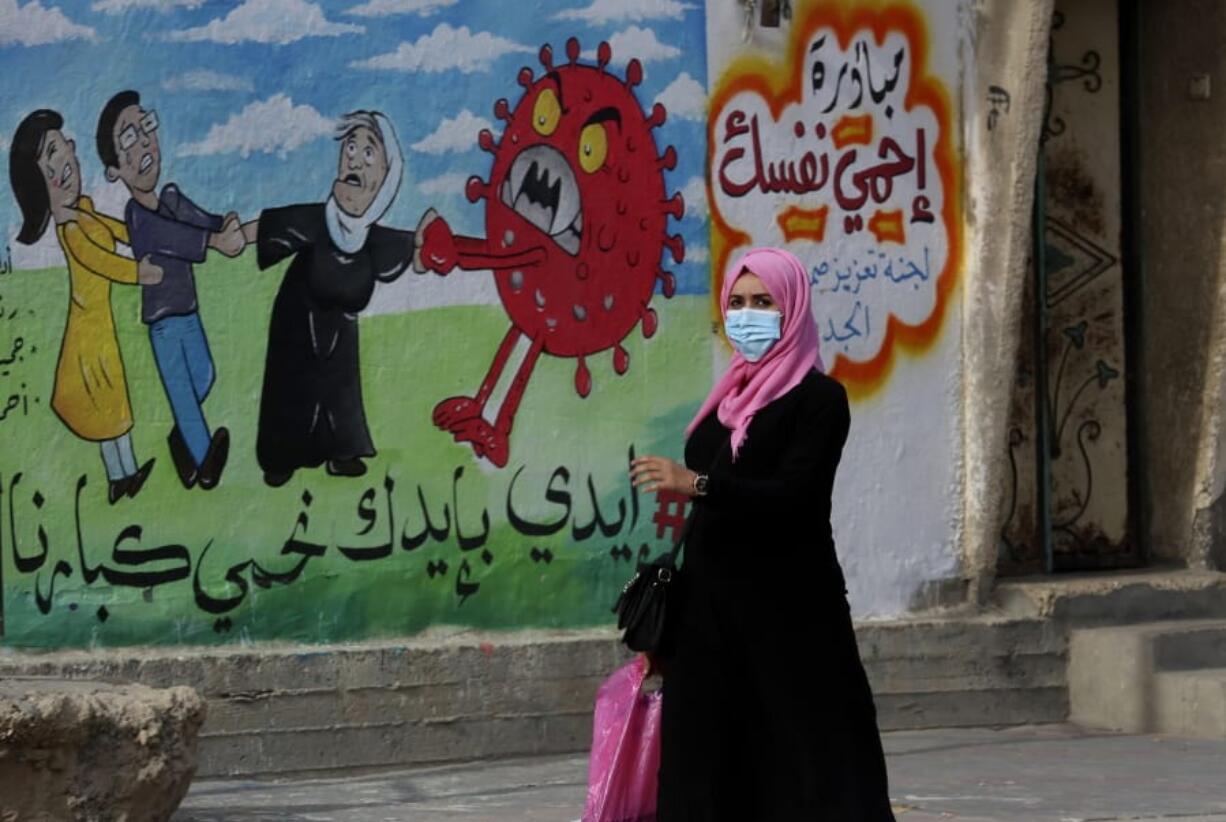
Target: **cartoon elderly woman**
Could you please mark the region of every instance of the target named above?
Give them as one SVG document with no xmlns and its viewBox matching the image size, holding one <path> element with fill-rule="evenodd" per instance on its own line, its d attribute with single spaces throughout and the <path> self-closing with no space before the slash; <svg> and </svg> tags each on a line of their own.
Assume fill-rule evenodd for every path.
<svg viewBox="0 0 1226 822">
<path fill-rule="evenodd" d="M 138 467 L 130 435 L 133 423 L 124 367 L 114 324 L 110 300 L 111 284 L 143 285 L 160 283 L 164 271 L 146 256 L 140 262 L 116 253 L 116 242 L 128 243 L 128 233 L 124 223 L 95 210 L 91 199 L 81 193 L 80 167 L 74 141 L 63 136 L 63 116 L 52 110 L 42 108 L 26 116 L 17 127 L 10 149 L 10 182 L 24 219 L 17 241 L 28 245 L 39 241 L 53 218 L 57 237 L 68 266 L 70 289 L 68 313 L 55 375 L 51 407 L 72 432 L 83 439 L 99 442 L 109 484 L 108 499 L 113 504 L 123 496 L 134 497 L 144 484 L 156 460 L 151 459 Z"/>
<path fill-rule="evenodd" d="M 376 282 L 388 282 L 400 276 L 412 261 L 415 233 L 377 225 L 397 195 L 402 173 L 402 154 L 391 122 L 380 112 L 356 111 L 342 117 L 335 134 L 340 146 L 337 172 L 327 202 L 264 209 L 258 219 L 242 226 L 247 242 L 256 242 L 258 267 L 264 269 L 292 256 L 272 308 L 258 425 L 257 458 L 267 484 L 276 488 L 289 480 L 297 469 L 325 465 L 329 475 L 358 476 L 366 472 L 363 459 L 376 454 L 365 417 L 359 366 L 358 313 L 369 304 Z"/>
</svg>

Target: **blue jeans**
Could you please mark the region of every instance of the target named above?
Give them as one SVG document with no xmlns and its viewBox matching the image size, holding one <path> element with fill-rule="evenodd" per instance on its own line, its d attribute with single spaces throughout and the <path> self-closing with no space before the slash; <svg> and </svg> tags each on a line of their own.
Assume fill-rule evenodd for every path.
<svg viewBox="0 0 1226 822">
<path fill-rule="evenodd" d="M 197 465 L 202 465 L 212 438 L 201 407 L 213 384 L 215 375 L 214 364 L 198 313 L 188 315 L 165 317 L 150 325 L 149 332 L 155 360 L 176 424 Z"/>
</svg>

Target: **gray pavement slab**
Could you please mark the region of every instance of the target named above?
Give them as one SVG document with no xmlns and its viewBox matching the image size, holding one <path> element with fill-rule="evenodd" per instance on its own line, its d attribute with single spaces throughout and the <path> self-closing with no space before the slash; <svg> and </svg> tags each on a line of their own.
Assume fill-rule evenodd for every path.
<svg viewBox="0 0 1226 822">
<path fill-rule="evenodd" d="M 1226 741 L 1106 734 L 1060 724 L 998 729 L 946 729 L 884 733 L 892 796 L 899 822 L 1001 822 L 1005 820 L 1051 820 L 1055 822 L 1106 822 L 1110 820 L 1167 820 L 1171 822 L 1226 822 Z M 268 819 L 308 822 L 575 822 L 582 814 L 586 789 L 585 756 L 469 763 L 375 773 L 276 780 L 209 780 L 195 783 L 173 822 L 263 822 Z"/>
</svg>

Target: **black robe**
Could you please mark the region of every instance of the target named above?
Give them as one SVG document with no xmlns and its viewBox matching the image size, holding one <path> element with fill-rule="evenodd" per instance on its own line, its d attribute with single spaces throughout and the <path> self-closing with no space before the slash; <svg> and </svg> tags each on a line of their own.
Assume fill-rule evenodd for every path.
<svg viewBox="0 0 1226 822">
<path fill-rule="evenodd" d="M 751 422 L 737 461 L 731 462 L 730 433 L 712 411 L 686 442 L 686 465 L 711 477 L 707 496 L 696 498 L 694 521 L 685 549 L 678 610 L 670 613 L 671 650 L 665 654 L 659 804 L 659 822 L 891 822 L 887 777 L 871 690 L 860 659 L 830 525 L 831 493 L 850 419 L 846 393 L 838 383 L 814 370 L 789 392 L 760 410 Z"/>
<path fill-rule="evenodd" d="M 326 228 L 324 204 L 307 204 L 264 210 L 258 220 L 257 261 L 262 270 L 294 254 L 275 299 L 270 322 L 257 439 L 257 459 L 264 472 L 287 472 L 329 461 L 373 456 L 375 452 L 365 417 L 359 368 L 359 338 L 357 314 L 369 304 L 376 281 L 388 282 L 401 275 L 413 257 L 413 233 L 373 225 L 362 248 L 352 255 L 333 245 Z"/>
</svg>

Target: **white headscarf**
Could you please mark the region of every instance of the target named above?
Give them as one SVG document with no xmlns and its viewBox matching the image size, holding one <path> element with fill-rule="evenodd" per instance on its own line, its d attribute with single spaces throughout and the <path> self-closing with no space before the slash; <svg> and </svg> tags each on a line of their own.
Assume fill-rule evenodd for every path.
<svg viewBox="0 0 1226 822">
<path fill-rule="evenodd" d="M 370 226 L 376 223 L 385 213 L 395 198 L 401 181 L 403 162 L 400 145 L 392 123 L 384 114 L 375 112 L 373 116 L 382 134 L 385 152 L 388 162 L 388 171 L 375 198 L 363 214 L 358 216 L 349 215 L 340 208 L 334 196 L 330 194 L 325 207 L 326 226 L 333 244 L 348 254 L 356 253 L 364 246 Z"/>
</svg>

